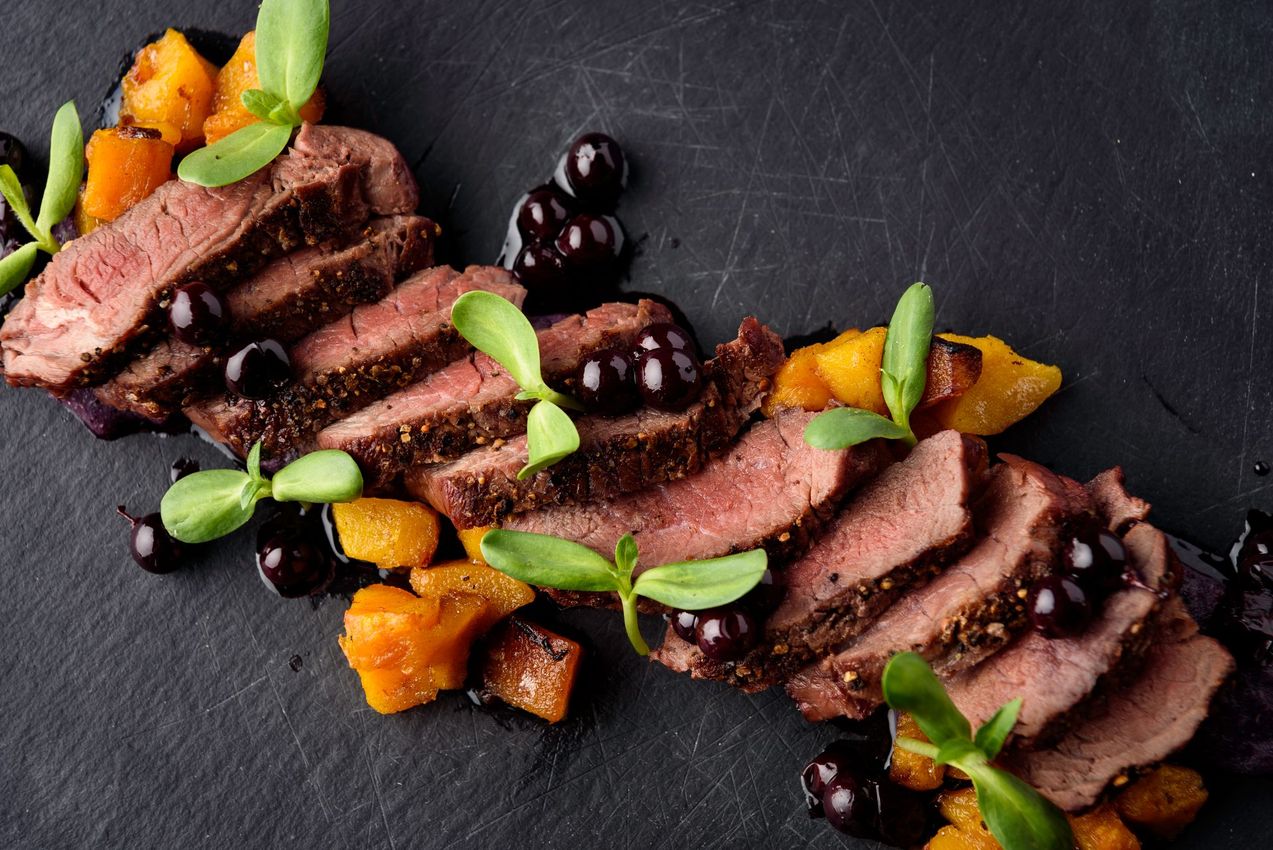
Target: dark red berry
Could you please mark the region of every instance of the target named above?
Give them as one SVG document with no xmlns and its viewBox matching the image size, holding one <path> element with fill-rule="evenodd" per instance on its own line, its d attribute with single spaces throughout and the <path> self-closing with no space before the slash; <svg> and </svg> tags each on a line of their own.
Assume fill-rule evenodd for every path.
<svg viewBox="0 0 1273 850">
<path fill-rule="evenodd" d="M 1071 539 L 1065 551 L 1065 569 L 1091 596 L 1100 597 L 1115 592 L 1123 586 L 1123 576 L 1127 566 L 1127 553 L 1122 541 L 1110 531 L 1094 526 L 1082 530 Z"/>
<path fill-rule="evenodd" d="M 1051 576 L 1041 580 L 1035 587 L 1029 600 L 1029 615 L 1034 629 L 1049 638 L 1063 638 L 1075 636 L 1083 631 L 1090 621 L 1092 612 L 1088 596 L 1078 582 L 1067 576 Z"/>
<path fill-rule="evenodd" d="M 189 475 L 199 471 L 201 467 L 199 461 L 188 457 L 181 457 L 174 461 L 170 468 L 170 482 L 175 483 L 179 480 Z"/>
<path fill-rule="evenodd" d="M 861 770 L 868 766 L 859 760 L 858 755 L 846 742 L 838 741 L 831 744 L 808 763 L 801 773 L 801 783 L 810 817 L 822 817 L 822 796 L 827 785 L 842 771 L 850 771 Z"/>
<path fill-rule="evenodd" d="M 697 358 L 690 352 L 666 348 L 647 350 L 637 360 L 637 382 L 645 402 L 653 408 L 668 411 L 680 411 L 691 405 L 699 397 L 702 386 L 702 368 Z"/>
<path fill-rule="evenodd" d="M 257 563 L 261 577 L 270 588 L 284 598 L 296 598 L 321 592 L 333 578 L 334 565 L 325 545 L 314 538 L 308 523 L 281 515 L 277 520 L 264 524 L 258 534 Z"/>
<path fill-rule="evenodd" d="M 208 345 L 221 339 L 227 330 L 229 315 L 225 302 L 212 288 L 201 282 L 193 282 L 176 289 L 172 296 L 168 311 L 169 322 L 172 335 L 178 340 L 194 345 Z"/>
<path fill-rule="evenodd" d="M 697 639 L 696 630 L 698 623 L 698 614 L 690 611 L 676 611 L 671 614 L 670 620 L 673 630 L 681 639 L 691 643 L 696 643 Z"/>
<path fill-rule="evenodd" d="M 625 239 L 621 225 L 613 216 L 582 214 L 571 218 L 561 230 L 555 241 L 556 249 L 562 256 L 568 269 L 578 274 L 603 274 L 613 271 L 623 250 Z"/>
<path fill-rule="evenodd" d="M 545 188 L 530 192 L 518 207 L 516 222 L 518 230 L 526 237 L 527 241 L 548 240 L 555 238 L 573 212 L 567 201 L 559 192 Z"/>
<path fill-rule="evenodd" d="M 876 796 L 870 783 L 854 772 L 841 770 L 827 783 L 822 795 L 822 805 L 824 816 L 835 829 L 856 837 L 872 838 L 876 836 L 880 813 Z"/>
<path fill-rule="evenodd" d="M 763 614 L 773 610 L 781 600 L 783 588 L 780 580 L 771 569 L 766 569 L 757 585 L 742 599 L 742 603 L 754 611 Z"/>
<path fill-rule="evenodd" d="M 565 275 L 565 264 L 563 258 L 551 242 L 534 242 L 521 249 L 513 263 L 512 270 L 523 284 L 532 289 L 545 287 L 561 283 Z"/>
<path fill-rule="evenodd" d="M 637 388 L 632 360 L 627 351 L 619 348 L 606 348 L 591 354 L 582 361 L 577 371 L 575 389 L 577 398 L 590 410 L 608 414 L 626 413 L 640 405 L 641 395 Z"/>
<path fill-rule="evenodd" d="M 226 386 L 230 391 L 248 399 L 256 400 L 265 399 L 290 382 L 292 378 L 290 359 L 286 351 L 278 341 L 270 339 L 250 343 L 237 351 L 226 362 L 224 373 Z"/>
<path fill-rule="evenodd" d="M 753 615 L 742 607 L 724 607 L 699 612 L 696 630 L 696 641 L 700 651 L 709 658 L 719 661 L 735 660 L 743 656 L 754 643 L 757 636 L 758 625 Z"/>
<path fill-rule="evenodd" d="M 593 208 L 607 210 L 612 209 L 626 185 L 627 167 L 622 149 L 614 139 L 603 133 L 588 133 L 576 140 L 567 151 L 558 178 L 559 183 L 564 176 L 564 187 L 583 202 Z"/>
<path fill-rule="evenodd" d="M 123 505 L 117 507 L 117 512 L 131 524 L 130 545 L 130 553 L 135 562 L 145 570 L 157 574 L 165 574 L 174 571 L 180 564 L 183 552 L 181 544 L 170 536 L 162 522 L 160 514 L 153 513 L 138 517 L 134 517 L 127 513 Z"/>
<path fill-rule="evenodd" d="M 678 325 L 671 323 L 654 323 L 644 328 L 638 335 L 635 342 L 635 349 L 639 352 L 663 348 L 695 353 L 695 345 L 689 333 Z"/>
</svg>

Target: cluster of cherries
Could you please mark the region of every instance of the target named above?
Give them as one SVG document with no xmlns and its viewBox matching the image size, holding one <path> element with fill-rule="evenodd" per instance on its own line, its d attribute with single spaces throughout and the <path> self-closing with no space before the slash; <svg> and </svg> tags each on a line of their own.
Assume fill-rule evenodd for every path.
<svg viewBox="0 0 1273 850">
<path fill-rule="evenodd" d="M 614 347 L 598 350 L 581 362 L 575 377 L 575 395 L 589 410 L 606 414 L 620 414 L 634 409 L 643 403 L 658 410 L 682 411 L 699 398 L 703 383 L 703 370 L 691 334 L 673 323 L 654 323 L 639 332 L 633 349 Z"/>
<path fill-rule="evenodd" d="M 224 369 L 224 378 L 227 389 L 241 397 L 253 400 L 264 399 L 290 382 L 292 377 L 290 359 L 283 345 L 275 339 L 263 339 L 249 342 L 236 350 L 227 358 Z M 213 289 L 203 282 L 192 282 L 175 289 L 169 305 L 168 316 L 171 333 L 177 340 L 194 345 L 211 345 L 223 341 L 229 334 L 230 314 L 224 299 Z"/>
<path fill-rule="evenodd" d="M 1118 536 L 1093 522 L 1084 527 L 1069 541 L 1064 554 L 1064 572 L 1046 578 L 1035 584 L 1029 600 L 1029 614 L 1032 625 L 1040 633 L 1049 638 L 1066 638 L 1082 633 L 1089 625 L 1096 610 L 1104 599 L 1126 586 L 1138 583 L 1139 579 L 1129 570 L 1126 549 Z"/>
<path fill-rule="evenodd" d="M 889 730 L 881 728 L 877 733 L 834 742 L 808 764 L 800 776 L 810 817 L 824 817 L 837 830 L 859 838 L 880 841 L 898 847 L 917 846 L 923 839 L 927 818 L 925 806 L 919 795 L 892 782 L 886 774 L 892 738 Z M 867 723 L 889 724 L 891 715 L 881 714 Z"/>
<path fill-rule="evenodd" d="M 735 603 L 702 611 L 676 611 L 668 616 L 673 630 L 681 639 L 697 646 L 704 655 L 712 660 L 725 662 L 739 660 L 755 645 L 765 614 L 774 608 L 782 593 L 772 570 L 766 570 L 756 588 Z"/>
<path fill-rule="evenodd" d="M 624 153 L 616 141 L 603 133 L 588 133 L 575 140 L 561 159 L 552 180 L 531 190 L 519 200 L 509 225 L 508 233 L 500 261 L 528 288 L 537 303 L 558 305 L 585 286 L 590 291 L 617 279 L 627 244 L 623 227 L 613 212 L 627 181 L 628 168 Z"/>
</svg>

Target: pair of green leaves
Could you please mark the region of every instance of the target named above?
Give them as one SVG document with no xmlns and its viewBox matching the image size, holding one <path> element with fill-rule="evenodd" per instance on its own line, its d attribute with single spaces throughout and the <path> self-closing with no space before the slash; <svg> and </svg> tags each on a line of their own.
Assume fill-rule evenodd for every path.
<svg viewBox="0 0 1273 850">
<path fill-rule="evenodd" d="M 361 471 L 351 456 L 339 450 L 326 450 L 310 453 L 285 466 L 271 479 L 261 473 L 261 445 L 259 441 L 248 454 L 246 471 L 223 469 L 200 471 L 179 479 L 167 492 L 161 502 L 161 518 L 165 527 L 172 536 L 185 543 L 203 543 L 228 535 L 242 526 L 252 517 L 257 503 L 266 497 L 282 502 L 328 503 L 348 501 L 358 498 L 364 489 Z"/>
<path fill-rule="evenodd" d="M 472 345 L 499 363 L 521 387 L 517 400 L 535 400 L 527 419 L 528 462 L 517 474 L 521 481 L 578 450 L 580 442 L 577 429 L 563 408 L 580 409 L 580 405 L 573 399 L 550 388 L 542 378 L 538 338 L 532 326 L 521 310 L 505 299 L 491 292 L 476 290 L 463 294 L 452 307 L 451 320 L 457 331 Z"/>
<path fill-rule="evenodd" d="M 55 115 L 50 138 L 49 172 L 37 217 L 33 217 L 18 177 L 9 165 L 0 165 L 0 193 L 15 216 L 34 241 L 26 243 L 0 261 L 0 295 L 6 294 L 25 281 L 40 249 L 51 255 L 57 253 L 61 247 L 51 230 L 70 214 L 74 206 L 82 178 L 84 166 L 84 142 L 78 114 L 73 101 L 63 105 Z"/>
<path fill-rule="evenodd" d="M 330 12 L 327 0 L 264 0 L 260 6 L 256 27 L 256 60 L 261 89 L 248 90 L 242 94 L 242 103 L 259 121 L 185 157 L 178 167 L 178 177 L 189 182 L 211 187 L 223 186 L 243 179 L 269 164 L 287 146 L 294 128 L 303 122 L 298 112 L 312 97 L 320 80 L 329 37 Z"/>
<path fill-rule="evenodd" d="M 636 540 L 629 534 L 618 540 L 613 563 L 582 545 L 553 536 L 496 529 L 486 533 L 481 540 L 482 557 L 492 567 L 529 584 L 569 591 L 614 592 L 620 597 L 627 635 L 634 649 L 642 656 L 650 650 L 640 633 L 636 606 L 638 597 L 645 597 L 673 608 L 692 611 L 728 604 L 742 597 L 759 583 L 767 567 L 767 554 L 760 549 L 709 560 L 678 562 L 650 568 L 632 580 L 639 556 Z"/>
<path fill-rule="evenodd" d="M 824 449 L 843 449 L 877 438 L 900 440 L 914 446 L 916 438 L 910 424 L 910 416 L 923 396 L 927 378 L 927 361 L 931 345 L 935 313 L 932 291 L 925 283 L 915 283 L 903 294 L 896 307 L 888 327 L 881 364 L 881 386 L 883 398 L 893 418 L 886 418 L 872 411 L 853 408 L 834 408 L 815 417 L 806 428 L 804 438 L 809 445 Z"/>
<path fill-rule="evenodd" d="M 951 765 L 967 774 L 972 780 L 982 815 L 992 834 L 1006 850 L 1074 850 L 1073 832 L 1063 813 L 1022 780 L 990 763 L 997 757 L 1015 725 L 1022 704 L 1019 698 L 1004 705 L 974 733 L 967 718 L 959 711 L 928 664 L 916 653 L 902 653 L 891 659 L 884 672 L 882 682 L 885 699 L 893 709 L 909 713 L 932 743 L 899 737 L 897 744 L 903 749 L 933 758 L 939 764 Z"/>
</svg>

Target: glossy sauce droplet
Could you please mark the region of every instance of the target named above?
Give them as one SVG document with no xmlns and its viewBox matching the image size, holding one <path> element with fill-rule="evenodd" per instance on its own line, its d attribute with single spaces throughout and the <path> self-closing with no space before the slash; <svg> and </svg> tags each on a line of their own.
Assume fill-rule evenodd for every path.
<svg viewBox="0 0 1273 850">
<path fill-rule="evenodd" d="M 303 658 L 299 655 L 292 655 L 289 661 L 289 667 L 294 672 L 300 671 L 303 665 Z"/>
<path fill-rule="evenodd" d="M 1261 477 L 1269 475 L 1271 469 L 1270 464 L 1264 461 L 1256 461 L 1253 467 L 1253 470 L 1256 475 Z"/>
</svg>

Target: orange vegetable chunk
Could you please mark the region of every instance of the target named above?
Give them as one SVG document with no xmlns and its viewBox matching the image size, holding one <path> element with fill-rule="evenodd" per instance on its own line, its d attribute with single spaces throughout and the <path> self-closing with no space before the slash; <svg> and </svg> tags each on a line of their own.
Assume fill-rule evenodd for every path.
<svg viewBox="0 0 1273 850">
<path fill-rule="evenodd" d="M 142 48 L 122 82 L 121 124 L 152 128 L 160 131 L 164 139 L 183 152 L 203 144 L 203 123 L 211 113 L 217 68 L 200 55 L 178 30 L 168 29 L 160 39 Z"/>
<path fill-rule="evenodd" d="M 942 427 L 955 429 L 968 434 L 991 435 L 1000 433 L 1030 414 L 1059 389 L 1062 381 L 1062 371 L 1055 366 L 1035 362 L 1019 355 L 1002 340 L 991 336 L 976 338 L 947 334 L 946 339 L 978 347 L 982 353 L 981 373 L 975 384 L 957 398 L 941 403 L 933 408 L 934 417 Z"/>
<path fill-rule="evenodd" d="M 459 561 L 411 570 L 411 587 L 423 598 L 441 598 L 451 595 L 475 595 L 486 602 L 486 609 L 479 627 L 484 631 L 519 608 L 532 602 L 535 597 L 534 590 L 528 585 L 486 565 Z"/>
<path fill-rule="evenodd" d="M 955 790 L 945 791 L 937 796 L 940 813 L 954 826 L 943 828 L 926 846 L 926 850 L 999 850 L 1000 845 L 984 824 L 974 789 L 968 787 Z M 1104 805 L 1086 814 L 1078 816 L 1067 816 L 1073 831 L 1078 850 L 1139 850 L 1141 844 L 1109 805 Z"/>
<path fill-rule="evenodd" d="M 1126 788 L 1113 802 L 1123 820 L 1163 838 L 1174 838 L 1193 821 L 1208 798 L 1208 792 L 1199 773 L 1193 769 L 1172 765 L 1162 765 Z"/>
<path fill-rule="evenodd" d="M 208 145 L 258 120 L 242 103 L 241 97 L 244 91 L 261 88 L 257 69 L 254 32 L 248 32 L 241 41 L 233 56 L 216 75 L 211 113 L 204 122 L 202 130 Z M 325 105 L 325 98 L 321 87 L 298 113 L 305 120 L 315 124 L 321 119 Z"/>
<path fill-rule="evenodd" d="M 368 704 L 379 713 L 392 713 L 428 702 L 435 698 L 438 688 L 429 665 L 437 654 L 438 627 L 443 614 L 438 600 L 421 599 L 408 591 L 385 585 L 373 585 L 357 591 L 344 617 L 345 633 L 337 639 L 349 663 L 359 674 Z"/>
<path fill-rule="evenodd" d="M 391 499 L 361 498 L 350 502 L 333 504 L 332 513 L 342 548 L 349 557 L 373 563 L 383 569 L 424 566 L 430 562 L 437 548 L 440 531 L 438 514 L 423 503 Z"/>
<path fill-rule="evenodd" d="M 582 650 L 579 644 L 533 623 L 514 618 L 503 625 L 489 640 L 482 670 L 483 683 L 486 690 L 511 705 L 529 712 L 551 723 L 558 722 L 566 716 L 570 696 L 577 673 Z"/>
<path fill-rule="evenodd" d="M 915 791 L 932 791 L 942 786 L 946 771 L 944 765 L 939 765 L 931 758 L 902 749 L 894 744 L 889 770 L 889 777 L 895 783 Z M 927 742 L 928 740 L 910 714 L 900 713 L 897 718 L 897 737 L 905 737 Z"/>
<path fill-rule="evenodd" d="M 844 341 L 834 341 L 814 356 L 816 371 L 837 401 L 844 405 L 888 415 L 880 383 L 880 368 L 887 329 L 883 327 L 875 327 Z"/>
<path fill-rule="evenodd" d="M 492 527 L 477 527 L 466 529 L 458 529 L 457 534 L 466 554 L 473 563 L 484 564 L 485 561 L 480 548 L 481 540 Z"/>
<path fill-rule="evenodd" d="M 144 128 L 122 127 L 95 131 L 86 145 L 87 179 L 80 201 L 77 219 L 83 218 L 86 226 L 93 220 L 112 221 L 149 195 L 170 178 L 174 147 L 160 138 L 157 131 Z"/>
<path fill-rule="evenodd" d="M 812 411 L 825 409 L 831 399 L 831 391 L 817 371 L 816 356 L 821 352 L 857 336 L 861 333 L 855 328 L 842 333 L 830 342 L 809 345 L 795 350 L 775 375 L 772 390 L 763 403 L 763 411 L 766 416 L 772 416 L 776 410 L 783 408 L 796 408 Z"/>
<path fill-rule="evenodd" d="M 1079 850 L 1140 850 L 1141 845 L 1139 841 L 1110 805 L 1103 805 L 1081 816 L 1070 816 L 1070 822 Z"/>
</svg>

